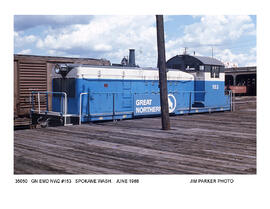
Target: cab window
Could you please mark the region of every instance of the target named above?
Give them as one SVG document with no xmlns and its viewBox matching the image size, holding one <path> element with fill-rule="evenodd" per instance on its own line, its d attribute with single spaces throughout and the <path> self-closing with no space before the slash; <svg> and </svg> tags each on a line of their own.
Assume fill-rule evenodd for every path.
<svg viewBox="0 0 270 209">
<path fill-rule="evenodd" d="M 219 78 L 220 70 L 220 66 L 211 66 L 211 71 L 210 69 L 211 77 L 212 78 Z"/>
</svg>

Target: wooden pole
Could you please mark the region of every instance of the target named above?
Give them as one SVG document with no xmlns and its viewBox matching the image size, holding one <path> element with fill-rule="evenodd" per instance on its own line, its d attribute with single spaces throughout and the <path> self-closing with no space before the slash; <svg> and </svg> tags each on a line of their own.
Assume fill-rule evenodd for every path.
<svg viewBox="0 0 270 209">
<path fill-rule="evenodd" d="M 168 103 L 167 79 L 166 66 L 165 48 L 164 33 L 163 15 L 156 15 L 157 38 L 158 58 L 159 78 L 160 98 L 161 109 L 162 129 L 165 130 L 169 130 L 170 128 L 169 112 Z"/>
</svg>

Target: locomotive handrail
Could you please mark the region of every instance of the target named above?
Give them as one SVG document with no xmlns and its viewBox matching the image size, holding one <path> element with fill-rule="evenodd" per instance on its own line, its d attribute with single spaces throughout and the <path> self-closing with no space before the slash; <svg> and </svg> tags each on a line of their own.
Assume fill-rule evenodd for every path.
<svg viewBox="0 0 270 209">
<path fill-rule="evenodd" d="M 79 125 L 81 125 L 83 116 L 84 116 L 83 109 L 83 95 L 89 95 L 89 97 L 90 97 L 96 94 L 103 95 L 112 95 L 112 100 L 113 98 L 112 105 L 112 112 L 108 113 L 94 113 L 90 113 L 90 108 L 89 111 L 88 116 L 92 115 L 93 116 L 100 115 L 102 114 L 104 116 L 105 114 L 107 115 L 111 115 L 113 119 L 117 114 L 115 107 L 115 96 L 118 94 L 125 94 L 122 92 L 83 92 L 79 94 Z M 192 95 L 199 94 L 203 94 L 205 95 L 209 93 L 205 91 L 170 91 L 167 93 L 182 94 L 188 94 L 189 98 L 189 103 L 186 109 L 190 111 L 193 110 L 192 103 Z M 228 90 L 225 91 L 227 94 L 228 92 L 226 105 L 222 106 L 215 106 L 203 107 L 206 108 L 219 108 L 230 107 L 231 111 L 233 110 L 233 106 L 232 99 L 233 101 L 232 95 L 232 91 Z M 133 92 L 129 92 L 127 93 L 133 95 L 146 94 L 146 93 L 150 95 L 153 94 L 159 94 L 159 92 L 143 92 L 137 93 Z M 134 111 L 132 111 L 128 113 L 132 113 Z M 133 100 L 134 102 L 134 98 L 133 96 Z M 90 102 L 89 100 L 88 103 Z"/>
<path fill-rule="evenodd" d="M 168 93 L 207 93 L 207 91 L 168 91 Z M 92 94 L 125 94 L 127 93 L 121 92 L 89 92 Z M 144 94 L 149 92 L 128 92 L 131 94 Z M 151 92 L 148 94 L 158 94 L 161 92 Z"/>
<path fill-rule="evenodd" d="M 230 105 L 230 110 L 233 111 L 234 111 L 234 105 L 233 100 L 234 98 L 233 97 L 234 95 L 232 90 L 226 90 L 224 91 L 229 93 Z"/>
<path fill-rule="evenodd" d="M 80 100 L 79 109 L 80 107 L 79 112 L 79 125 L 81 125 L 82 109 L 82 97 L 83 95 L 87 95 L 89 93 L 80 93 Z"/>
<path fill-rule="evenodd" d="M 66 125 L 67 109 L 67 93 L 65 92 L 57 92 L 41 91 L 32 91 L 31 93 L 31 97 L 34 94 L 38 94 L 38 113 L 42 112 L 40 110 L 40 94 L 53 94 L 51 95 L 55 94 L 59 94 L 64 95 L 64 106 L 63 110 L 64 108 L 63 112 L 64 122 L 64 126 Z M 46 107 L 48 108 L 48 106 Z M 46 110 L 48 111 L 48 109 Z"/>
<path fill-rule="evenodd" d="M 116 115 L 115 108 L 115 95 L 120 94 L 128 94 L 133 95 L 133 103 L 134 101 L 134 95 L 138 95 L 142 94 L 143 95 L 147 94 L 148 95 L 159 94 L 159 92 L 125 92 L 127 93 L 121 92 L 91 92 L 89 95 L 111 95 L 113 96 L 113 103 L 112 112 L 112 116 L 114 116 Z M 189 96 L 189 102 L 188 109 L 191 110 L 192 108 L 192 95 L 199 94 L 201 94 L 206 95 L 210 93 L 206 91 L 168 91 L 168 93 L 179 94 L 188 94 Z M 230 107 L 231 111 L 233 109 L 232 96 L 232 92 L 230 91 L 224 91 L 229 93 L 227 94 L 230 94 L 226 97 L 227 99 L 226 105 L 223 107 Z M 224 92 L 217 92 L 219 94 L 224 94 Z M 83 108 L 82 107 L 81 101 L 80 102 L 80 108 Z M 196 102 L 203 102 L 201 101 L 197 101 L 193 100 Z M 81 100 L 81 98 L 79 99 Z M 81 109 L 80 110 L 81 113 Z M 80 116 L 82 116 L 81 114 Z"/>
</svg>

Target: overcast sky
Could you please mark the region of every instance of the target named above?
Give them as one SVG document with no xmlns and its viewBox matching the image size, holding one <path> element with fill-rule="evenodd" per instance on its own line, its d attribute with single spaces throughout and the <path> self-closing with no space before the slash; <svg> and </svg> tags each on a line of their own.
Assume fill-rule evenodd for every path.
<svg viewBox="0 0 270 209">
<path fill-rule="evenodd" d="M 157 62 L 156 23 L 155 16 L 93 16 L 39 15 L 14 15 L 14 53 L 21 54 L 78 57 L 103 58 L 110 60 L 113 63 L 119 63 L 123 57 L 128 55 L 128 49 L 133 48 L 136 50 L 136 65 L 155 67 Z M 166 60 L 178 54 L 182 54 L 186 46 L 188 53 L 205 56 L 212 56 L 212 48 L 214 57 L 226 63 L 235 64 L 239 66 L 256 66 L 256 16 L 240 15 L 242 16 L 197 16 L 179 15 L 177 16 L 164 16 L 164 20 L 166 48 Z"/>
</svg>

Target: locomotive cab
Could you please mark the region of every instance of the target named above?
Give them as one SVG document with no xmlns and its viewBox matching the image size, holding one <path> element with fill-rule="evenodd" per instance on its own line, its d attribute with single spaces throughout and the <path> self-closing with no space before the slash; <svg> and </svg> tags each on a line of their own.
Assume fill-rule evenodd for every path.
<svg viewBox="0 0 270 209">
<path fill-rule="evenodd" d="M 227 103 L 228 98 L 224 91 L 225 85 L 224 64 L 218 60 L 214 58 L 199 56 L 193 56 L 185 54 L 183 55 L 178 55 L 169 59 L 166 63 L 166 67 L 184 71 L 194 75 L 194 103 L 191 105 L 194 107 L 219 107 Z"/>
</svg>

